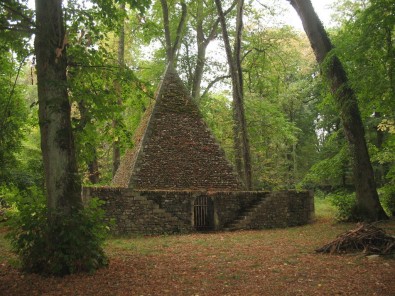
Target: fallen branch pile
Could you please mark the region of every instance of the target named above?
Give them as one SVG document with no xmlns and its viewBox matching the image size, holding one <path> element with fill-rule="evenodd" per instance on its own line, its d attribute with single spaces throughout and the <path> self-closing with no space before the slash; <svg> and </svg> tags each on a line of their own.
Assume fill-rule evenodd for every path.
<svg viewBox="0 0 395 296">
<path fill-rule="evenodd" d="M 386 234 L 384 230 L 369 224 L 358 224 L 357 228 L 346 232 L 340 235 L 333 241 L 314 251 L 321 253 L 349 253 L 359 251 L 361 251 L 367 254 L 374 254 L 385 255 L 395 253 L 395 237 Z"/>
</svg>

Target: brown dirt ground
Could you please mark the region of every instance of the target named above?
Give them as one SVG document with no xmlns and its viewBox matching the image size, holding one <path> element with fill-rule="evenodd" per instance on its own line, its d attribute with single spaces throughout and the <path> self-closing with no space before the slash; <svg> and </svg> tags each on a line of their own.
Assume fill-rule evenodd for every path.
<svg viewBox="0 0 395 296">
<path fill-rule="evenodd" d="M 344 231 L 354 228 L 355 224 L 335 224 L 323 220 L 307 226 L 284 229 L 182 235 L 151 237 L 138 237 L 126 239 L 110 239 L 106 247 L 110 259 L 110 265 L 92 275 L 84 274 L 73 275 L 62 278 L 51 277 L 47 278 L 32 274 L 25 274 L 17 270 L 6 256 L 12 256 L 4 247 L 0 249 L 0 295 L 232 295 L 370 295 L 391 296 L 395 295 L 395 261 L 393 256 L 389 258 L 369 258 L 362 254 L 330 255 L 315 254 L 314 249 L 328 242 Z M 389 234 L 395 235 L 395 220 L 378 225 L 385 228 Z"/>
</svg>

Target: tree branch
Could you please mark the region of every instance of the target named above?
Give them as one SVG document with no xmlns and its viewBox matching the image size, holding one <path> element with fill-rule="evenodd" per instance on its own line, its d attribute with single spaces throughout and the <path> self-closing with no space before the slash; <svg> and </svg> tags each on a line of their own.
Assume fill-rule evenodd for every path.
<svg viewBox="0 0 395 296">
<path fill-rule="evenodd" d="M 35 33 L 35 30 L 33 28 L 27 27 L 23 27 L 18 25 L 15 25 L 11 26 L 0 26 L 0 31 L 7 31 L 5 30 L 16 32 L 27 33 L 31 34 Z"/>
<path fill-rule="evenodd" d="M 31 18 L 25 15 L 24 15 L 22 11 L 19 11 L 15 9 L 11 6 L 6 4 L 5 2 L 1 1 L 0 2 L 0 6 L 4 7 L 7 10 L 11 12 L 16 15 L 21 17 L 23 21 L 24 21 L 30 25 L 34 27 L 35 27 L 35 24 Z M 18 8 L 22 8 L 21 6 Z"/>
<path fill-rule="evenodd" d="M 224 76 L 220 76 L 211 81 L 206 88 L 201 96 L 202 97 L 204 97 L 215 84 L 220 81 L 228 78 L 231 78 L 231 75 L 226 75 Z"/>
</svg>

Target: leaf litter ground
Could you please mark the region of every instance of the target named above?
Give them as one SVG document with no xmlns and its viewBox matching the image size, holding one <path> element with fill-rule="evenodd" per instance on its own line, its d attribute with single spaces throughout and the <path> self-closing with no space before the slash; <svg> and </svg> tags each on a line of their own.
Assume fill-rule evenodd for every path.
<svg viewBox="0 0 395 296">
<path fill-rule="evenodd" d="M 395 295 L 395 261 L 393 256 L 369 258 L 360 253 L 341 255 L 315 254 L 315 249 L 332 240 L 340 233 L 355 228 L 355 224 L 334 224 L 329 220 L 321 219 L 310 225 L 285 229 L 210 233 L 149 237 L 115 238 L 109 240 L 106 247 L 110 260 L 110 267 L 97 271 L 94 275 L 80 274 L 58 278 L 54 277 L 46 278 L 38 275 L 21 273 L 15 266 L 16 261 L 12 256 L 2 233 L 0 240 L 0 295 L 381 295 Z M 395 235 L 395 219 L 379 225 L 391 235 Z"/>
</svg>

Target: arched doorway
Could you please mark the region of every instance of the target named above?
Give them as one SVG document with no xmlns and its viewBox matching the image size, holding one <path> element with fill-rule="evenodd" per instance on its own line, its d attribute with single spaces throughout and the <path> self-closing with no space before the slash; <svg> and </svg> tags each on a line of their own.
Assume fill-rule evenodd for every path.
<svg viewBox="0 0 395 296">
<path fill-rule="evenodd" d="M 214 209 L 213 202 L 211 198 L 207 196 L 200 196 L 195 199 L 194 204 L 194 225 L 196 230 L 200 231 L 204 231 L 213 230 L 214 228 Z"/>
</svg>

